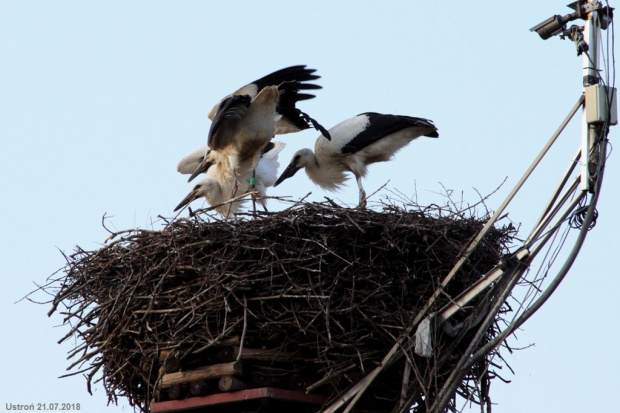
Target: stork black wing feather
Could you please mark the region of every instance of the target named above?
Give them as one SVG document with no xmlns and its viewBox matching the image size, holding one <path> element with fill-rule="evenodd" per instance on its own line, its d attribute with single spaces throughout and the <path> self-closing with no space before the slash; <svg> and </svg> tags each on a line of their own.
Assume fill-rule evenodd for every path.
<svg viewBox="0 0 620 413">
<path fill-rule="evenodd" d="M 305 120 L 307 125 L 308 123 L 313 126 L 312 127 L 320 132 L 327 139 L 331 141 L 331 136 L 328 130 L 321 125 L 321 124 L 304 112 L 298 109 L 297 110 L 298 112 L 301 117 Z"/>
<path fill-rule="evenodd" d="M 308 89 L 321 89 L 322 87 L 314 84 L 304 83 L 303 82 L 319 79 L 320 76 L 313 74 L 317 69 L 307 69 L 305 65 L 297 65 L 281 69 L 256 80 L 252 83 L 257 85 L 258 91 L 267 86 L 274 85 L 279 85 L 284 82 L 293 82 L 297 84 L 299 89 L 307 90 Z"/>
<path fill-rule="evenodd" d="M 397 115 L 389 115 L 372 112 L 365 112 L 358 116 L 366 116 L 370 119 L 367 127 L 350 141 L 342 147 L 341 153 L 344 154 L 354 153 L 378 141 L 386 136 L 404 129 L 412 127 L 425 127 L 430 130 L 423 136 L 434 137 L 439 137 L 436 128 L 430 120 L 421 118 Z"/>
<path fill-rule="evenodd" d="M 312 98 L 314 95 L 299 93 L 299 85 L 295 82 L 283 82 L 278 87 L 280 94 L 279 102 L 276 111 L 299 129 L 304 130 L 313 127 L 318 130 L 327 137 L 329 134 L 325 128 L 321 126 L 318 122 L 302 111 L 295 106 L 298 101 Z"/>
<path fill-rule="evenodd" d="M 225 120 L 239 120 L 246 114 L 251 102 L 251 97 L 247 95 L 235 95 L 223 99 L 220 103 L 212 124 L 211 125 L 208 136 L 208 144 L 211 149 L 216 149 L 220 143 L 215 140 L 215 136 Z"/>
<path fill-rule="evenodd" d="M 315 97 L 315 95 L 311 94 L 298 93 L 297 96 L 296 100 L 298 101 L 307 100 L 311 99 Z"/>
</svg>

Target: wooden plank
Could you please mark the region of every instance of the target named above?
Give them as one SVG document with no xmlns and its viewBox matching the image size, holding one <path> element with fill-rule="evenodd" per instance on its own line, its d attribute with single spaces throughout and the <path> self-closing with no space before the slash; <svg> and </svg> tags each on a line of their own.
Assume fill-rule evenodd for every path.
<svg viewBox="0 0 620 413">
<path fill-rule="evenodd" d="M 211 395 L 191 398 L 183 400 L 174 400 L 162 402 L 156 402 L 151 404 L 151 413 L 166 413 L 179 412 L 203 406 L 216 405 L 256 399 L 272 399 L 318 405 L 324 405 L 329 397 L 319 395 L 309 394 L 293 391 L 266 387 L 261 388 L 222 393 Z"/>
<path fill-rule="evenodd" d="M 241 362 L 231 362 L 229 363 L 225 363 L 202 367 L 192 370 L 164 374 L 160 383 L 160 388 L 164 389 L 176 384 L 187 383 L 201 380 L 218 379 L 221 377 L 229 375 L 240 375 L 243 371 Z"/>
</svg>

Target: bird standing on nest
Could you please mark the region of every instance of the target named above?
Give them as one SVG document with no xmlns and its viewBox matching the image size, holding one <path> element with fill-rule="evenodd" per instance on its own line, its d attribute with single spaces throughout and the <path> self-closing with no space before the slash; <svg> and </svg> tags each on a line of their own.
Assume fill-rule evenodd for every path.
<svg viewBox="0 0 620 413">
<path fill-rule="evenodd" d="M 274 135 L 276 119 L 276 108 L 279 98 L 278 86 L 268 86 L 262 89 L 253 99 L 248 95 L 235 95 L 225 98 L 220 104 L 216 115 L 209 131 L 208 140 L 209 151 L 202 163 L 190 177 L 190 181 L 200 173 L 207 171 L 213 163 L 225 163 L 224 168 L 232 172 L 233 183 L 231 197 L 235 197 L 239 184 L 239 178 L 247 174 L 248 169 L 252 171 L 251 177 L 255 178 L 255 172 L 262 150 L 271 140 Z M 250 185 L 253 190 L 255 182 L 251 180 Z"/>
<path fill-rule="evenodd" d="M 301 168 L 305 168 L 307 175 L 314 183 L 327 190 L 334 191 L 339 189 L 347 179 L 345 172 L 353 172 L 359 188 L 359 207 L 366 208 L 366 195 L 361 180 L 367 173 L 367 165 L 377 162 L 389 161 L 395 153 L 414 139 L 423 136 L 438 138 L 437 129 L 430 120 L 414 117 L 367 112 L 348 119 L 328 130 L 332 140 L 327 139 L 322 135 L 316 140 L 314 152 L 308 148 L 297 151 L 288 166 L 277 180 L 274 186 L 291 177 Z"/>
</svg>

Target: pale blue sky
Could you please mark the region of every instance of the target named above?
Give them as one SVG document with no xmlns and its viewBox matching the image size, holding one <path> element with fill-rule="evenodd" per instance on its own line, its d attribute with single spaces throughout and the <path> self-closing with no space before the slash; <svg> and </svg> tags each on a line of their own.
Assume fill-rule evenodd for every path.
<svg viewBox="0 0 620 413">
<path fill-rule="evenodd" d="M 565 14 L 567 1 L 513 2 L 320 1 L 312 2 L 259 1 L 105 2 L 0 1 L 0 129 L 3 147 L 0 165 L 4 184 L 0 215 L 2 222 L 0 261 L 3 265 L 0 310 L 1 351 L 0 410 L 8 403 L 79 402 L 84 412 L 131 411 L 125 402 L 106 408 L 106 396 L 99 384 L 89 397 L 83 377 L 58 379 L 70 363 L 64 358 L 72 345 L 55 344 L 68 331 L 59 316 L 47 318 L 49 307 L 15 302 L 63 265 L 62 251 L 98 248 L 107 235 L 100 222 L 105 213 L 116 230 L 150 226 L 158 215 L 168 216 L 191 187 L 175 170 L 176 161 L 205 141 L 210 123 L 205 113 L 222 97 L 247 82 L 288 65 L 305 64 L 317 69 L 323 89 L 302 107 L 328 128 L 360 112 L 373 111 L 424 117 L 435 121 L 441 138 L 417 140 L 399 153 L 392 163 L 372 166 L 364 187 L 370 194 L 389 180 L 388 188 L 416 197 L 421 205 L 446 201 L 439 194 L 445 186 L 473 203 L 508 179 L 502 189 L 486 203 L 495 210 L 581 94 L 581 62 L 572 43 L 555 38 L 544 42 L 528 28 L 554 14 Z M 515 347 L 535 346 L 507 357 L 516 374 L 503 373 L 513 384 L 492 383 L 493 412 L 613 412 L 619 386 L 618 323 L 613 310 L 620 284 L 616 262 L 620 171 L 616 152 L 611 151 L 598 210 L 600 216 L 570 274 L 551 299 L 510 342 Z M 528 230 L 577 149 L 580 139 L 578 122 L 574 122 L 509 210 L 510 218 Z M 354 180 L 339 194 L 324 193 L 300 173 L 269 193 L 298 198 L 312 191 L 311 201 L 327 195 L 354 206 L 358 195 Z M 284 166 L 298 148 L 313 147 L 316 131 L 282 137 L 287 145 L 279 160 Z M 609 135 L 613 146 L 616 129 Z"/>
</svg>

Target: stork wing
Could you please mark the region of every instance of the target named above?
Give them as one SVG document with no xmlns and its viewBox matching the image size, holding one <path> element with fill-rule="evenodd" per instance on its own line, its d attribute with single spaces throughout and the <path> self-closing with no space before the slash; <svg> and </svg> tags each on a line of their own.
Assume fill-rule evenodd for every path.
<svg viewBox="0 0 620 413">
<path fill-rule="evenodd" d="M 407 128 L 420 128 L 420 136 L 437 137 L 439 136 L 436 128 L 431 121 L 426 119 L 406 116 L 381 114 L 372 112 L 367 112 L 357 116 L 367 116 L 369 121 L 367 127 L 342 147 L 341 154 L 354 153 L 370 145 L 391 134 Z"/>
<path fill-rule="evenodd" d="M 246 85 L 226 97 L 237 95 L 248 95 L 253 99 L 264 87 L 275 85 L 279 85 L 285 82 L 292 82 L 296 84 L 298 90 L 304 90 L 321 89 L 322 87 L 318 85 L 306 82 L 318 79 L 321 77 L 313 74 L 317 69 L 307 69 L 305 65 L 297 65 L 281 69 L 271 73 Z M 212 121 L 215 117 L 217 105 L 216 104 L 207 115 Z M 306 94 L 300 94 L 297 100 L 313 99 L 314 95 Z"/>
<path fill-rule="evenodd" d="M 208 136 L 208 146 L 212 149 L 218 149 L 222 147 L 224 143 L 217 133 L 226 121 L 238 121 L 246 114 L 252 98 L 248 95 L 235 95 L 226 98 L 220 103 L 213 121 L 210 128 Z"/>
<path fill-rule="evenodd" d="M 329 140 L 331 140 L 329 133 L 321 124 L 304 112 L 299 109 L 295 106 L 298 101 L 310 99 L 316 96 L 309 94 L 299 93 L 299 82 L 287 82 L 281 83 L 278 87 L 280 96 L 276 112 L 283 116 L 283 121 L 289 125 L 290 131 L 295 131 L 304 130 L 312 127 L 319 131 Z"/>
<path fill-rule="evenodd" d="M 278 70 L 252 82 L 257 86 L 257 93 L 265 87 L 273 85 L 279 85 L 284 82 L 292 82 L 296 84 L 298 90 L 322 89 L 321 86 L 304 82 L 315 80 L 320 78 L 320 76 L 313 74 L 317 69 L 306 69 L 306 65 L 297 65 Z M 309 95 L 306 99 L 313 97 L 313 95 Z"/>
</svg>

